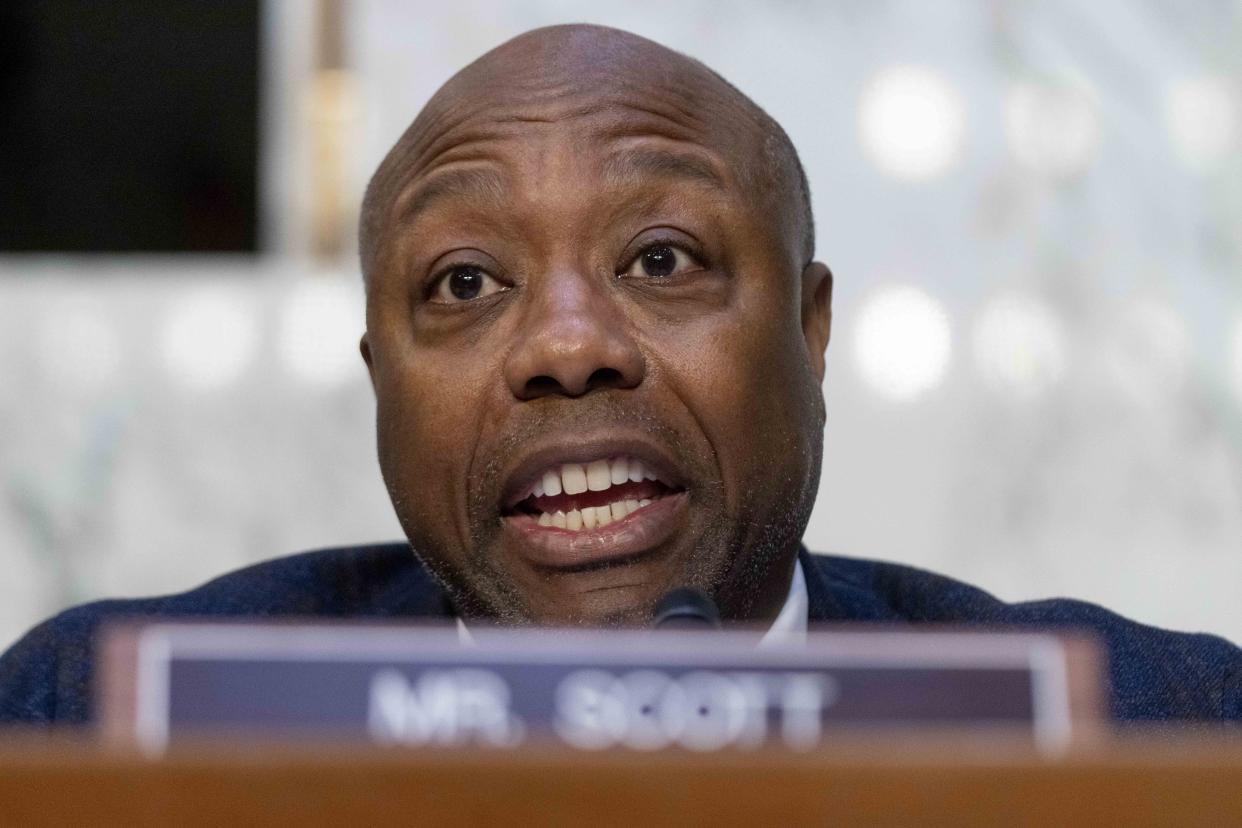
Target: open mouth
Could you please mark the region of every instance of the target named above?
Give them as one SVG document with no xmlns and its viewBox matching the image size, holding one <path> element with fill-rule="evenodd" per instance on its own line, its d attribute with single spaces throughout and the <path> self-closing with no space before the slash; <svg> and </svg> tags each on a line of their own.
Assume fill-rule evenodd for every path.
<svg viewBox="0 0 1242 828">
<path fill-rule="evenodd" d="M 526 515 L 535 519 L 539 527 L 570 532 L 584 532 L 608 526 L 654 506 L 661 500 L 684 490 L 661 479 L 657 473 L 636 457 L 617 456 L 584 463 L 564 463 L 553 466 L 544 471 L 521 498 L 503 513 L 507 516 Z"/>
</svg>

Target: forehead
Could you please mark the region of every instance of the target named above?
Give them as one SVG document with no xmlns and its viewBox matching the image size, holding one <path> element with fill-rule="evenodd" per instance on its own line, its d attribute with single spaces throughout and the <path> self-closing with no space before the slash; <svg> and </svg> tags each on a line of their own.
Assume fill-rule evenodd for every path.
<svg viewBox="0 0 1242 828">
<path fill-rule="evenodd" d="M 489 75 L 449 85 L 425 109 L 386 161 L 388 202 L 399 216 L 408 218 L 447 196 L 498 197 L 503 190 L 532 183 L 521 178 L 569 171 L 570 176 L 587 176 L 616 189 L 651 177 L 726 191 L 744 189 L 752 183 L 752 170 L 762 151 L 752 114 L 720 83 L 692 75 L 671 73 L 655 80 L 639 77 L 599 78 L 515 77 L 499 83 Z"/>
<path fill-rule="evenodd" d="M 706 145 L 730 145 L 743 133 L 750 116 L 742 96 L 705 68 L 662 49 L 641 55 L 628 55 L 622 58 L 566 56 L 540 51 L 482 60 L 464 70 L 437 93 L 411 127 L 409 136 L 418 161 L 425 161 L 473 129 L 505 126 L 550 127 L 565 130 L 594 126 L 608 133 L 653 132 Z M 718 128 L 728 122 L 729 129 Z"/>
<path fill-rule="evenodd" d="M 639 129 L 587 133 L 561 125 L 551 127 L 518 129 L 505 134 L 478 135 L 457 144 L 408 179 L 394 205 L 397 220 L 405 224 L 445 204 L 466 204 L 477 207 L 500 209 L 511 206 L 515 191 L 533 192 L 553 188 L 561 198 L 565 186 L 599 195 L 648 190 L 654 181 L 665 187 L 693 187 L 705 194 L 722 197 L 739 191 L 740 185 L 725 156 L 692 140 Z"/>
</svg>

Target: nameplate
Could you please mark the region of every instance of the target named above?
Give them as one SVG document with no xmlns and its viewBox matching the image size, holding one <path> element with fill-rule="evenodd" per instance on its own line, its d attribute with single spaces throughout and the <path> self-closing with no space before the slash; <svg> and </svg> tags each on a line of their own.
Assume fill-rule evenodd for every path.
<svg viewBox="0 0 1242 828">
<path fill-rule="evenodd" d="M 157 753 L 181 739 L 228 737 L 270 740 L 363 741 L 386 745 L 515 748 L 538 741 L 587 750 L 609 749 L 710 751 L 780 746 L 794 750 L 814 749 L 844 731 L 997 730 L 1026 735 L 1041 749 L 1061 750 L 1084 715 L 1072 705 L 1071 650 L 1079 644 L 1044 634 L 912 632 L 811 632 L 805 644 L 759 647 L 754 633 L 726 632 L 482 630 L 464 644 L 454 628 L 161 623 L 114 631 L 105 645 L 100 719 L 105 732 Z"/>
</svg>

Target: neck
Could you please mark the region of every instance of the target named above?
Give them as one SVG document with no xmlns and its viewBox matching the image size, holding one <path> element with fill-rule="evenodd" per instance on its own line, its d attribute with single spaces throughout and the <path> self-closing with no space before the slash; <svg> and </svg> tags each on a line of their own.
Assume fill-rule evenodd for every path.
<svg viewBox="0 0 1242 828">
<path fill-rule="evenodd" d="M 787 600 L 800 547 L 795 546 L 789 550 L 773 556 L 764 566 L 756 567 L 754 562 L 743 572 L 737 574 L 726 589 L 722 589 L 718 596 L 722 617 L 728 620 L 758 625 L 769 624 L 775 619 Z"/>
</svg>

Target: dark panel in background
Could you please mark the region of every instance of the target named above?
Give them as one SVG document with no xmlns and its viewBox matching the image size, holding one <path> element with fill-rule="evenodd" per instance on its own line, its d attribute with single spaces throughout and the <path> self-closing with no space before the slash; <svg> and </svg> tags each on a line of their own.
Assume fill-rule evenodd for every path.
<svg viewBox="0 0 1242 828">
<path fill-rule="evenodd" d="M 85 252 L 255 251 L 257 243 L 258 0 L 0 0 L 0 251 Z"/>
</svg>

